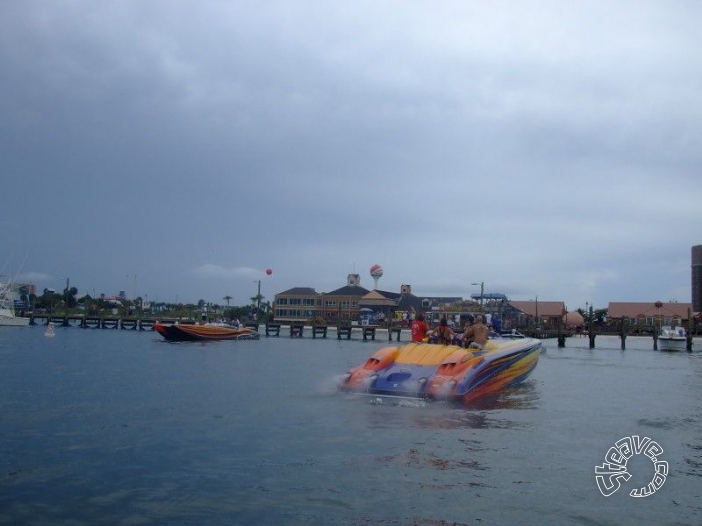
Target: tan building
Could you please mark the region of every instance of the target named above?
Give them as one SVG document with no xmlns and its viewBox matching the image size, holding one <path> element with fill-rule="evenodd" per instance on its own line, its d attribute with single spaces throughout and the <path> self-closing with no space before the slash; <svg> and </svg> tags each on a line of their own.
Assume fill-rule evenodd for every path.
<svg viewBox="0 0 702 526">
<path fill-rule="evenodd" d="M 371 314 L 375 320 L 400 320 L 408 323 L 409 317 L 417 313 L 429 314 L 443 312 L 450 305 L 462 302 L 461 297 L 418 297 L 412 294 L 411 285 L 402 284 L 399 293 L 377 290 L 370 291 L 361 286 L 359 274 L 348 274 L 346 286 L 326 293 L 321 293 L 310 287 L 296 287 L 275 295 L 273 306 L 274 320 L 279 323 L 308 322 L 315 319 L 325 321 L 330 324 L 343 323 L 360 320 L 362 314 Z"/>
<path fill-rule="evenodd" d="M 316 319 L 322 319 L 329 323 L 347 322 L 358 318 L 359 310 L 359 300 L 370 292 L 360 285 L 360 275 L 350 273 L 347 277 L 347 285 L 328 293 L 318 293 L 314 288 L 297 287 L 275 295 L 273 309 L 275 321 L 284 323 L 295 322 L 304 322 Z"/>
<path fill-rule="evenodd" d="M 608 317 L 610 321 L 616 322 L 628 317 L 630 327 L 635 328 L 638 326 L 649 327 L 664 325 L 675 325 L 686 324 L 688 321 L 688 312 L 692 312 L 692 303 L 662 302 L 610 302 L 608 309 Z"/>
<path fill-rule="evenodd" d="M 320 316 L 321 310 L 321 296 L 314 288 L 304 287 L 295 287 L 284 292 L 276 294 L 273 306 L 274 318 L 276 321 L 297 322 L 305 321 Z"/>
</svg>

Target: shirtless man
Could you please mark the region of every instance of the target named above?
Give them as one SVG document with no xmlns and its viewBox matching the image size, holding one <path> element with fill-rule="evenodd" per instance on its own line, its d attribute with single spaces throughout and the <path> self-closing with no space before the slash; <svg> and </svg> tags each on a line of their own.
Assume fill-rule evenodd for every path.
<svg viewBox="0 0 702 526">
<path fill-rule="evenodd" d="M 466 328 L 465 332 L 463 334 L 462 339 L 464 342 L 471 340 L 469 348 L 473 348 L 484 349 L 488 339 L 489 330 L 487 326 L 483 324 L 483 318 L 481 315 L 477 315 L 474 324 Z"/>
</svg>

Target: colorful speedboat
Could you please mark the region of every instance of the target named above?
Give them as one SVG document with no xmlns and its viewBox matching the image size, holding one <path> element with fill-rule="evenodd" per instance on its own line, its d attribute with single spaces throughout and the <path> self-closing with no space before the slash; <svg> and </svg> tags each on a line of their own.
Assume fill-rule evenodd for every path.
<svg viewBox="0 0 702 526">
<path fill-rule="evenodd" d="M 463 348 L 456 345 L 441 345 L 425 343 L 416 343 L 380 349 L 364 363 L 350 370 L 342 379 L 339 385 L 339 390 L 351 392 L 469 402 L 485 395 L 498 393 L 504 388 L 521 383 L 529 376 L 536 366 L 542 349 L 542 341 L 532 338 L 510 339 L 495 338 L 488 341 L 484 350 Z"/>
<path fill-rule="evenodd" d="M 225 324 L 164 324 L 156 322 L 152 327 L 168 341 L 200 341 L 223 340 L 258 339 L 260 336 L 258 332 L 248 327 L 237 327 Z"/>
</svg>

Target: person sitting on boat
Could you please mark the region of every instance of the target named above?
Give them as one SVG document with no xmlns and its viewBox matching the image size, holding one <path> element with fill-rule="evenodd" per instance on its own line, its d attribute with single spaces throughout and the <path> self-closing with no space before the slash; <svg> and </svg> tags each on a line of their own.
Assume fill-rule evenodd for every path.
<svg viewBox="0 0 702 526">
<path fill-rule="evenodd" d="M 436 341 L 438 343 L 442 345 L 448 345 L 452 344 L 454 336 L 455 335 L 453 331 L 448 325 L 447 319 L 443 316 L 440 321 L 439 326 L 433 330 L 431 335 Z"/>
<path fill-rule="evenodd" d="M 412 322 L 410 328 L 411 332 L 411 336 L 412 342 L 423 342 L 426 335 L 429 330 L 428 326 L 424 320 L 424 316 L 420 313 Z"/>
<path fill-rule="evenodd" d="M 464 343 L 468 343 L 467 347 L 470 348 L 484 349 L 488 339 L 489 329 L 483 322 L 483 318 L 481 315 L 477 315 L 474 324 L 467 327 L 461 339 Z"/>
</svg>

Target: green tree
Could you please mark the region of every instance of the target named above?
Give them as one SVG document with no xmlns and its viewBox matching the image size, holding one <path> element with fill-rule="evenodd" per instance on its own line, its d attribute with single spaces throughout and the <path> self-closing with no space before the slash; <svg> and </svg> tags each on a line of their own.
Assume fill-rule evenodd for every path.
<svg viewBox="0 0 702 526">
<path fill-rule="evenodd" d="M 77 305 L 76 294 L 77 296 L 78 291 L 76 287 L 72 287 L 69 289 L 64 289 L 62 297 L 67 310 L 68 309 L 74 309 Z"/>
<path fill-rule="evenodd" d="M 54 312 L 57 305 L 59 305 L 62 300 L 62 295 L 57 293 L 54 291 L 44 288 L 42 296 L 38 297 L 36 303 L 37 307 L 46 309 L 50 313 Z"/>
</svg>

